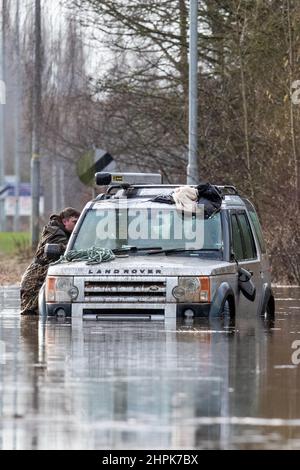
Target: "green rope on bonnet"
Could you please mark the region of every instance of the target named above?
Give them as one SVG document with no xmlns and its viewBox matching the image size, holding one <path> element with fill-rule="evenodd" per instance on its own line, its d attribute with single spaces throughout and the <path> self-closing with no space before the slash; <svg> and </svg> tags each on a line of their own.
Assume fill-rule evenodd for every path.
<svg viewBox="0 0 300 470">
<path fill-rule="evenodd" d="M 112 250 L 104 248 L 99 248 L 93 247 L 87 250 L 71 250 L 60 258 L 59 260 L 51 264 L 52 266 L 57 264 L 73 262 L 82 261 L 86 261 L 86 264 L 89 265 L 99 264 L 105 262 L 111 261 L 115 259 L 115 256 Z"/>
</svg>

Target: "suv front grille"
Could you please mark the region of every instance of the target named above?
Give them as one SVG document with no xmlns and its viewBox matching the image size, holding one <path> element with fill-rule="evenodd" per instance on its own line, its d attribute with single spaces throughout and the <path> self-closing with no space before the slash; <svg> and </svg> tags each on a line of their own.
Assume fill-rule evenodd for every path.
<svg viewBox="0 0 300 470">
<path fill-rule="evenodd" d="M 138 279 L 125 281 L 115 280 L 104 280 L 86 281 L 84 285 L 84 294 L 85 302 L 117 303 L 164 303 L 166 299 L 166 281 L 141 279 L 137 278 Z"/>
</svg>

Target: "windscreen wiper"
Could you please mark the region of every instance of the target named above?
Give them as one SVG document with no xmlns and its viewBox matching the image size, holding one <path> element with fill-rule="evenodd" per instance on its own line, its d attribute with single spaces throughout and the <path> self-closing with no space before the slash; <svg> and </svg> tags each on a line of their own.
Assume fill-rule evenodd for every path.
<svg viewBox="0 0 300 470">
<path fill-rule="evenodd" d="M 179 248 L 175 248 L 173 249 L 168 249 L 155 251 L 148 253 L 149 255 L 164 254 L 168 254 L 186 252 L 190 253 L 197 252 L 219 252 L 222 250 L 216 249 L 191 249 Z"/>
<path fill-rule="evenodd" d="M 158 252 L 163 249 L 160 247 L 143 247 L 129 246 L 125 246 L 127 247 L 117 248 L 112 250 L 113 253 L 117 255 L 117 254 L 136 253 L 134 252 L 146 251 L 150 250 L 150 252 L 153 250 L 157 250 L 154 252 Z"/>
</svg>

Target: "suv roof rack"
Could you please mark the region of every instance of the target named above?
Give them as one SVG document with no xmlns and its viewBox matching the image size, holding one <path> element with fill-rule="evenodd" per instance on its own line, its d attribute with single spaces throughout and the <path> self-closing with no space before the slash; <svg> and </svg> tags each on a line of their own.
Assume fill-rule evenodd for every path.
<svg viewBox="0 0 300 470">
<path fill-rule="evenodd" d="M 179 185 L 173 184 L 150 184 L 132 185 L 126 184 L 120 183 L 122 184 L 113 184 L 111 185 L 107 188 L 105 193 L 102 193 L 97 196 L 95 200 L 98 201 L 96 200 L 104 199 L 112 197 L 117 193 L 112 191 L 114 191 L 114 190 L 118 191 L 123 189 L 126 193 L 132 192 L 132 194 L 135 190 L 147 188 L 152 188 L 156 189 L 163 188 L 175 188 Z"/>
<path fill-rule="evenodd" d="M 108 187 L 105 193 L 99 194 L 96 198 L 96 200 L 104 199 L 109 198 L 115 195 L 114 190 L 123 190 L 128 193 L 132 192 L 132 193 L 136 190 L 146 188 L 158 189 L 163 188 L 175 188 L 181 186 L 188 186 L 195 187 L 198 185 L 191 185 L 169 184 L 150 184 L 130 185 L 122 183 L 118 184 L 113 184 Z M 219 189 L 223 196 L 228 195 L 240 195 L 234 185 L 214 185 Z"/>
<path fill-rule="evenodd" d="M 216 186 L 224 195 L 228 194 L 229 195 L 239 195 L 238 191 L 235 186 L 231 185 L 226 185 L 222 186 L 216 185 Z"/>
</svg>

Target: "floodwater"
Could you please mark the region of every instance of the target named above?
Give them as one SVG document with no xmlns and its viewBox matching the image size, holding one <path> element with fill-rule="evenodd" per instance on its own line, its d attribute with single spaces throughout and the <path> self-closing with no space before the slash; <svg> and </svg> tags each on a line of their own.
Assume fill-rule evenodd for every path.
<svg viewBox="0 0 300 470">
<path fill-rule="evenodd" d="M 170 327 L 161 322 L 86 322 L 83 327 L 72 326 L 66 321 L 50 321 L 45 324 L 39 319 L 20 318 L 18 312 L 18 289 L 8 288 L 0 292 L 0 449 L 258 449 L 300 449 L 300 365 L 294 364 L 300 357 L 293 345 L 300 349 L 300 288 L 275 288 L 277 311 L 275 321 L 266 322 L 259 318 L 237 317 L 235 324 L 224 326 L 222 322 L 211 324 L 207 321 Z"/>
</svg>

